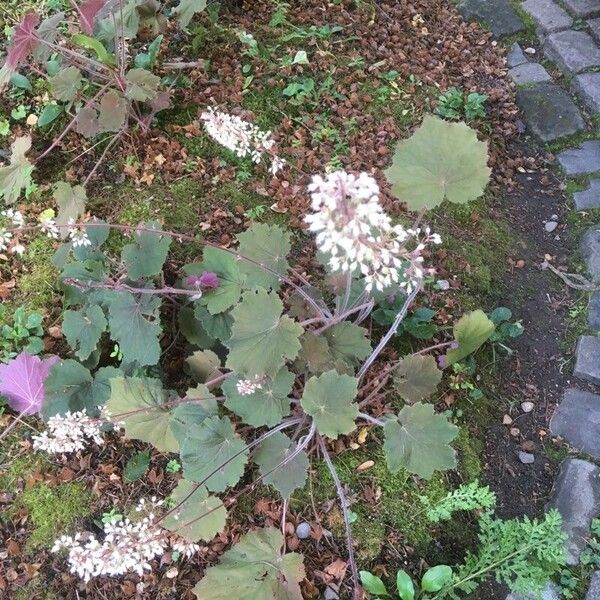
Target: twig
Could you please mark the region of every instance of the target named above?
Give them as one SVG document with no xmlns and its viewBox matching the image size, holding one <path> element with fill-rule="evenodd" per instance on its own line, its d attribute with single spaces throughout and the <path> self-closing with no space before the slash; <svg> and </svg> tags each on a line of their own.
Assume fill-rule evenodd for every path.
<svg viewBox="0 0 600 600">
<path fill-rule="evenodd" d="M 359 582 L 358 575 L 358 571 L 355 558 L 353 544 L 353 539 L 350 526 L 348 507 L 348 501 L 342 485 L 336 470 L 333 464 L 322 437 L 318 436 L 318 443 L 323 454 L 323 457 L 333 478 L 343 514 L 345 525 L 348 555 L 348 560 L 350 565 L 354 587 L 353 594 L 355 600 L 360 600 Z"/>
<path fill-rule="evenodd" d="M 372 416 L 365 413 L 359 412 L 359 417 L 371 423 L 382 427 L 384 426 L 384 422 Z"/>
<path fill-rule="evenodd" d="M 170 62 L 162 63 L 162 68 L 166 70 L 178 70 L 191 69 L 199 67 L 204 68 L 206 63 L 203 59 L 198 61 L 188 62 Z"/>
<path fill-rule="evenodd" d="M 546 261 L 542 263 L 542 268 L 547 268 L 563 280 L 566 285 L 574 289 L 591 292 L 600 291 L 600 284 L 596 284 L 590 281 L 581 275 L 574 273 L 564 273 L 555 268 L 553 265 Z M 579 281 L 581 283 L 576 283 L 575 281 Z"/>
</svg>

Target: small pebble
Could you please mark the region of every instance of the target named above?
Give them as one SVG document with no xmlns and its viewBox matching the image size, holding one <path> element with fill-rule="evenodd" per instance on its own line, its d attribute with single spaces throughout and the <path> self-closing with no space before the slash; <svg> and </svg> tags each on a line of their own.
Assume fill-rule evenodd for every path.
<svg viewBox="0 0 600 600">
<path fill-rule="evenodd" d="M 327 600 L 339 600 L 339 596 L 338 594 L 332 586 L 336 585 L 334 584 L 329 584 L 325 591 L 324 595 L 324 599 Z"/>
<path fill-rule="evenodd" d="M 554 214 L 551 216 L 551 220 L 558 220 L 558 215 Z"/>
<path fill-rule="evenodd" d="M 545 224 L 545 228 L 546 232 L 550 233 L 554 231 L 557 228 L 558 224 L 556 221 L 547 221 Z"/>
<path fill-rule="evenodd" d="M 438 289 L 442 291 L 446 291 L 450 288 L 450 284 L 449 281 L 445 280 L 438 280 L 436 283 L 437 290 Z"/>
<path fill-rule="evenodd" d="M 311 532 L 311 528 L 310 524 L 306 522 L 301 522 L 296 528 L 296 534 L 299 539 L 306 539 L 310 537 Z"/>
<path fill-rule="evenodd" d="M 530 413 L 534 408 L 534 403 L 529 401 L 525 401 L 521 403 L 521 407 L 524 413 Z"/>
<path fill-rule="evenodd" d="M 535 459 L 535 457 L 533 454 L 521 451 L 518 453 L 519 459 L 523 464 L 530 464 L 534 463 Z"/>
<path fill-rule="evenodd" d="M 532 47 L 528 47 L 524 49 L 524 51 L 525 53 L 530 54 L 532 55 L 536 53 L 536 50 Z"/>
</svg>

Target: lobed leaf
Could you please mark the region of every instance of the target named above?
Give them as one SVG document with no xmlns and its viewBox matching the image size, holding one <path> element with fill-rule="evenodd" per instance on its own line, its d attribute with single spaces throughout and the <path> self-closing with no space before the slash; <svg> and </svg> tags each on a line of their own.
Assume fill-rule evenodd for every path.
<svg viewBox="0 0 600 600">
<path fill-rule="evenodd" d="M 19 197 L 22 190 L 27 188 L 31 183 L 31 176 L 34 166 L 24 155 L 31 149 L 31 136 L 22 136 L 15 139 L 11 146 L 11 153 L 10 164 L 6 166 L 0 167 L 0 191 L 6 204 L 13 204 Z"/>
<path fill-rule="evenodd" d="M 221 359 L 211 350 L 195 351 L 192 355 L 186 358 L 186 363 L 193 378 L 200 383 L 204 383 L 220 375 Z"/>
<path fill-rule="evenodd" d="M 447 470 L 456 467 L 456 455 L 454 449 L 448 445 L 458 435 L 458 428 L 449 422 L 444 415 L 435 414 L 432 405 L 418 403 L 412 406 L 405 406 L 400 412 L 397 419 L 387 420 L 384 426 L 385 439 L 383 447 L 389 471 L 395 473 L 403 468 L 425 479 L 430 479 L 435 470 Z"/>
<path fill-rule="evenodd" d="M 87 195 L 84 187 L 80 185 L 72 186 L 68 182 L 61 181 L 56 183 L 53 196 L 59 208 L 56 220 L 57 225 L 67 225 L 70 219 L 77 221 L 85 212 L 87 199 Z M 62 229 L 63 237 L 66 237 L 66 229 Z"/>
<path fill-rule="evenodd" d="M 70 103 L 74 101 L 81 86 L 82 72 L 76 67 L 72 65 L 49 78 L 50 89 L 53 96 L 57 100 Z"/>
<path fill-rule="evenodd" d="M 145 277 L 152 277 L 157 275 L 161 272 L 169 250 L 171 242 L 170 237 L 149 231 L 140 226 L 136 231 L 134 238 L 134 242 L 125 246 L 122 251 L 121 258 L 127 269 L 128 278 L 135 281 Z M 157 227 L 157 223 L 149 223 L 144 226 L 147 228 L 153 228 Z"/>
<path fill-rule="evenodd" d="M 100 133 L 105 132 L 119 132 L 126 122 L 128 114 L 129 106 L 126 100 L 115 90 L 110 90 L 102 96 L 99 104 L 98 123 Z"/>
<path fill-rule="evenodd" d="M 82 309 L 78 311 L 66 310 L 63 316 L 63 325 L 62 329 L 68 343 L 75 351 L 76 356 L 83 361 L 87 360 L 91 354 L 95 351 L 102 335 L 106 331 L 107 323 L 104 312 L 100 306 L 94 304 Z"/>
<path fill-rule="evenodd" d="M 283 303 L 274 292 L 260 289 L 244 293 L 242 300 L 231 312 L 234 319 L 231 338 L 224 343 L 230 351 L 225 365 L 237 373 L 251 377 L 264 375 L 275 376 L 287 359 L 292 360 L 297 356 L 300 349 L 299 337 L 303 332 L 302 326 L 283 314 Z"/>
<path fill-rule="evenodd" d="M 422 124 L 409 139 L 400 142 L 397 146 L 391 166 L 384 173 L 391 184 L 393 193 L 412 210 L 431 209 L 438 205 L 445 199 L 455 203 L 466 203 L 482 195 L 490 179 L 491 170 L 487 165 L 487 144 L 478 140 L 475 131 L 463 123 L 451 123 L 428 114 L 424 119 Z"/>
<path fill-rule="evenodd" d="M 394 376 L 394 386 L 404 400 L 410 403 L 414 403 L 429 397 L 435 392 L 442 378 L 442 371 L 438 368 L 437 363 L 434 357 L 415 354 L 402 358 Z"/>
<path fill-rule="evenodd" d="M 204 10 L 207 5 L 207 0 L 180 0 L 178 5 L 172 12 L 177 16 L 181 28 L 184 29 L 188 26 L 195 14 Z"/>
<path fill-rule="evenodd" d="M 329 343 L 329 348 L 332 355 L 336 361 L 340 361 L 350 365 L 355 366 L 370 355 L 372 348 L 368 337 L 368 333 L 366 329 L 350 322 L 344 321 L 333 326 L 325 331 L 325 336 Z"/>
<path fill-rule="evenodd" d="M 100 127 L 97 110 L 89 106 L 83 106 L 77 113 L 75 120 L 75 131 L 88 139 L 96 136 L 100 131 Z"/>
<path fill-rule="evenodd" d="M 125 78 L 127 84 L 125 92 L 125 97 L 131 100 L 142 102 L 147 102 L 157 97 L 160 81 L 159 77 L 144 69 L 139 68 L 135 68 L 128 71 Z"/>
<path fill-rule="evenodd" d="M 335 371 L 331 370 L 318 377 L 313 376 L 306 383 L 301 401 L 302 408 L 314 419 L 319 434 L 336 439 L 340 434 L 345 435 L 353 431 L 356 427 L 355 421 L 358 416 L 358 405 L 353 401 L 356 397 L 358 388 L 358 379 L 345 374 L 339 374 Z"/>
<path fill-rule="evenodd" d="M 36 37 L 46 43 L 38 43 L 33 50 L 33 59 L 38 63 L 44 63 L 49 59 L 54 51 L 49 44 L 54 44 L 59 32 L 58 26 L 64 21 L 65 16 L 65 12 L 57 12 L 42 21 L 36 31 Z"/>
</svg>

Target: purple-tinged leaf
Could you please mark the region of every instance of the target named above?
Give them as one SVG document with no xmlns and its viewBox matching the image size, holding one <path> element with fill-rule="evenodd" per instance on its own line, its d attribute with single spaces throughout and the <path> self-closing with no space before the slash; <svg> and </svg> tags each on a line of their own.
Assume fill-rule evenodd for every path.
<svg viewBox="0 0 600 600">
<path fill-rule="evenodd" d="M 96 136 L 100 132 L 100 127 L 97 110 L 89 106 L 84 106 L 78 112 L 75 119 L 75 131 L 88 139 Z"/>
<path fill-rule="evenodd" d="M 44 399 L 44 384 L 49 372 L 50 368 L 60 360 L 57 356 L 51 356 L 45 359 L 23 352 L 8 363 L 0 365 L 0 394 L 7 398 L 9 406 L 16 411 L 26 414 L 40 413 Z"/>
<path fill-rule="evenodd" d="M 80 25 L 82 30 L 88 35 L 92 35 L 96 18 L 99 12 L 104 6 L 107 0 L 85 0 L 79 9 L 80 13 Z"/>
<path fill-rule="evenodd" d="M 201 288 L 216 289 L 219 285 L 219 279 L 216 273 L 207 271 L 205 271 L 199 276 L 193 275 L 186 277 L 186 283 L 191 286 Z"/>
<path fill-rule="evenodd" d="M 36 36 L 35 29 L 39 22 L 39 15 L 33 12 L 29 12 L 15 28 L 12 43 L 7 53 L 6 64 L 10 68 L 14 70 L 22 63 L 38 44 L 38 40 Z"/>
</svg>

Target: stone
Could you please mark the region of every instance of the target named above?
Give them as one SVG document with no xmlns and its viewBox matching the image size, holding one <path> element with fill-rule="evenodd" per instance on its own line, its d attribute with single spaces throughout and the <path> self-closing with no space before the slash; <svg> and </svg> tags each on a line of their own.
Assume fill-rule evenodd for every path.
<svg viewBox="0 0 600 600">
<path fill-rule="evenodd" d="M 576 351 L 576 362 L 574 370 L 574 376 L 591 382 L 596 384 L 600 384 L 600 338 L 594 336 L 584 335 L 579 338 Z"/>
<path fill-rule="evenodd" d="M 551 0 L 526 0 L 521 6 L 527 13 L 531 15 L 540 31 L 544 34 L 550 33 L 570 28 L 573 24 L 573 20 L 571 16 L 555 2 Z"/>
<path fill-rule="evenodd" d="M 544 588 L 541 596 L 534 594 L 528 594 L 524 596 L 520 594 L 509 594 L 505 600 L 560 600 L 560 597 L 558 589 L 554 584 L 550 583 Z"/>
<path fill-rule="evenodd" d="M 521 403 L 521 407 L 524 413 L 528 413 L 532 412 L 535 406 L 533 402 L 529 401 L 525 401 Z"/>
<path fill-rule="evenodd" d="M 600 2 L 597 0 L 563 0 L 566 7 L 580 17 L 588 17 L 600 14 Z"/>
<path fill-rule="evenodd" d="M 563 151 L 558 154 L 557 158 L 567 176 L 590 174 L 600 171 L 600 140 L 592 140 L 582 143 L 577 149 L 570 149 Z"/>
<path fill-rule="evenodd" d="M 297 525 L 296 530 L 296 534 L 299 539 L 309 539 L 311 532 L 311 527 L 309 523 L 305 522 L 302 522 Z"/>
<path fill-rule="evenodd" d="M 568 30 L 551 34 L 546 39 L 544 48 L 547 57 L 557 63 L 560 69 L 567 74 L 572 75 L 591 68 L 600 66 L 600 49 L 596 44 L 590 35 L 582 31 Z"/>
<path fill-rule="evenodd" d="M 509 68 L 513 68 L 525 63 L 527 63 L 527 58 L 521 48 L 519 44 L 515 42 L 511 47 L 507 55 L 507 64 Z"/>
<path fill-rule="evenodd" d="M 554 413 L 550 422 L 550 429 L 552 434 L 564 438 L 572 447 L 600 459 L 600 396 L 590 392 L 569 388 L 564 393 L 560 403 Z"/>
<path fill-rule="evenodd" d="M 596 41 L 600 42 L 600 18 L 599 18 L 588 20 L 587 23 L 590 29 L 592 35 L 596 40 Z"/>
<path fill-rule="evenodd" d="M 600 208 L 600 179 L 596 178 L 591 180 L 588 189 L 574 193 L 573 196 L 577 210 L 586 210 Z"/>
<path fill-rule="evenodd" d="M 561 465 L 560 471 L 552 490 L 552 498 L 547 508 L 556 508 L 562 516 L 563 520 L 562 526 L 568 537 L 566 544 L 566 561 L 569 566 L 578 564 L 580 554 L 587 544 L 586 540 L 591 532 L 591 521 L 600 513 L 600 469 L 590 462 L 578 459 L 565 459 Z"/>
<path fill-rule="evenodd" d="M 557 228 L 558 224 L 556 221 L 547 221 L 545 224 L 545 231 L 549 233 L 552 233 Z"/>
<path fill-rule="evenodd" d="M 518 85 L 525 85 L 535 83 L 551 81 L 553 79 L 542 65 L 538 63 L 525 63 L 510 69 L 509 73 L 514 82 Z"/>
<path fill-rule="evenodd" d="M 588 305 L 588 325 L 592 331 L 600 332 L 600 291 L 594 291 L 591 295 Z"/>
<path fill-rule="evenodd" d="M 585 598 L 585 600 L 600 600 L 600 571 L 596 571 L 592 573 L 589 589 Z"/>
<path fill-rule="evenodd" d="M 519 451 L 518 456 L 521 463 L 526 464 L 533 464 L 535 461 L 535 457 L 533 454 L 521 451 Z"/>
<path fill-rule="evenodd" d="M 577 75 L 572 82 L 572 89 L 581 99 L 589 110 L 593 113 L 600 113 L 600 72 L 594 72 L 590 73 L 585 73 Z"/>
<path fill-rule="evenodd" d="M 595 226 L 588 230 L 581 240 L 581 251 L 589 274 L 593 283 L 600 283 L 600 226 Z"/>
<path fill-rule="evenodd" d="M 493 3 L 488 0 L 459 0 L 459 9 L 461 13 L 466 20 L 476 20 L 488 25 L 493 34 L 498 37 L 504 37 L 526 30 L 523 22 L 508 0 L 495 0 Z"/>
<path fill-rule="evenodd" d="M 525 120 L 531 132 L 543 142 L 553 141 L 585 129 L 585 123 L 579 110 L 568 94 L 560 87 L 552 82 L 536 83 L 530 87 L 522 88 L 517 91 L 517 102 L 524 114 Z"/>
</svg>

